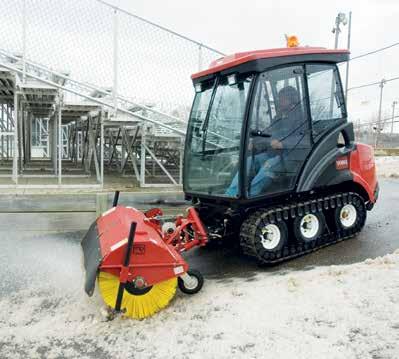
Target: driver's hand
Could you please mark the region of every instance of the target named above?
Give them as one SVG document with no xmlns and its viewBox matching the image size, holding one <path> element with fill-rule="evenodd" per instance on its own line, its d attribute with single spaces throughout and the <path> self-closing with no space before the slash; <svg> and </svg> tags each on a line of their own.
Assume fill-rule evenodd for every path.
<svg viewBox="0 0 399 359">
<path fill-rule="evenodd" d="M 264 165 L 263 166 L 264 169 L 267 170 L 271 167 L 270 161 L 265 161 Z"/>
<path fill-rule="evenodd" d="M 271 147 L 274 149 L 282 149 L 283 147 L 281 142 L 275 139 L 274 138 L 271 142 Z"/>
</svg>

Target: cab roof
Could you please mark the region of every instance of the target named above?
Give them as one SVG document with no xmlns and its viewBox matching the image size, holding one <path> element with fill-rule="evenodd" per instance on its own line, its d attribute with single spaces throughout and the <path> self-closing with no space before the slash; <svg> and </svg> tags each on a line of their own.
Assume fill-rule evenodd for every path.
<svg viewBox="0 0 399 359">
<path fill-rule="evenodd" d="M 314 61 L 331 62 L 335 63 L 349 60 L 349 51 L 345 49 L 328 49 L 321 47 L 287 47 L 282 48 L 259 50 L 243 52 L 237 53 L 223 57 L 212 62 L 208 69 L 196 73 L 191 76 L 192 80 L 195 82 L 203 78 L 207 78 L 217 73 L 225 72 L 233 68 L 251 70 L 252 66 L 254 71 L 262 71 L 269 67 L 284 64 L 306 61 Z"/>
</svg>

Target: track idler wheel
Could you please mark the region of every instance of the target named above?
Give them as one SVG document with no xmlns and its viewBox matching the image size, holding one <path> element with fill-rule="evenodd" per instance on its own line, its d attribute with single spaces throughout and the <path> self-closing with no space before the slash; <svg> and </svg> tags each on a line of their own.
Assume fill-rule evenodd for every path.
<svg viewBox="0 0 399 359">
<path fill-rule="evenodd" d="M 172 278 L 149 287 L 137 288 L 131 283 L 126 283 L 123 294 L 121 305 L 121 310 L 124 316 L 136 319 L 143 319 L 151 316 L 167 306 L 174 296 L 176 292 L 177 284 L 177 278 Z M 98 284 L 100 293 L 104 301 L 109 307 L 114 308 L 117 299 L 120 282 L 118 277 L 104 271 L 100 271 L 98 278 Z"/>
</svg>

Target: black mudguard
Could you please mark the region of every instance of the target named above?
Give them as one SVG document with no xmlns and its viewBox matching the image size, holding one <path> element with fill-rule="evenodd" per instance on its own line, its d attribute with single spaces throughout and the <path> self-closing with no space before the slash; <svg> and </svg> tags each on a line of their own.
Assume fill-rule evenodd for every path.
<svg viewBox="0 0 399 359">
<path fill-rule="evenodd" d="M 85 274 L 85 290 L 88 295 L 92 296 L 95 286 L 97 276 L 98 268 L 102 260 L 101 250 L 99 240 L 99 238 L 96 221 L 90 227 L 88 231 L 81 242 L 82 250 L 83 248 Z"/>
</svg>

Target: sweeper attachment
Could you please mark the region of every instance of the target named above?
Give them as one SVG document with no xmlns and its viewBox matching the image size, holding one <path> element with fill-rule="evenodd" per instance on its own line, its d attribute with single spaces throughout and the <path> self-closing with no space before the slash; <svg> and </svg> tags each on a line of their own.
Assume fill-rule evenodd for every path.
<svg viewBox="0 0 399 359">
<path fill-rule="evenodd" d="M 85 291 L 90 297 L 93 293 L 97 279 L 99 291 L 106 305 L 117 312 L 123 312 L 125 316 L 140 319 L 150 316 L 166 306 L 174 296 L 178 285 L 184 293 L 193 294 L 201 289 L 203 282 L 202 274 L 194 270 L 190 271 L 187 262 L 182 258 L 181 253 L 197 246 L 204 246 L 207 241 L 207 236 L 194 208 L 188 208 L 186 219 L 179 215 L 174 222 L 165 222 L 162 211 L 156 208 L 144 213 L 133 208 L 117 205 L 119 191 L 114 196 L 114 206 L 95 221 L 82 241 L 86 274 Z"/>
</svg>

